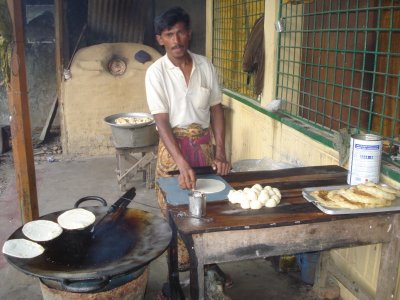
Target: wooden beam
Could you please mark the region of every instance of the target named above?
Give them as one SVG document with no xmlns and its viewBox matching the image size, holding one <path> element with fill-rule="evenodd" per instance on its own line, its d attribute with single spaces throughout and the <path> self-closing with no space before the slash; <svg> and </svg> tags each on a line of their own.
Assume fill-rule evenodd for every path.
<svg viewBox="0 0 400 300">
<path fill-rule="evenodd" d="M 25 48 L 21 0 L 7 0 L 8 5 L 12 21 L 13 37 L 13 46 L 11 64 L 10 84 L 7 90 L 9 103 L 10 121 L 12 137 L 13 154 L 16 178 L 16 184 L 17 194 L 21 210 L 21 219 L 23 224 L 39 217 L 38 206 L 35 170 L 34 165 L 32 141 L 30 123 L 29 105 L 27 87 L 25 57 Z"/>
<path fill-rule="evenodd" d="M 63 24 L 63 0 L 55 0 L 55 28 L 55 55 L 56 77 L 56 93 L 59 102 L 61 98 L 61 88 L 63 73 L 63 29 L 64 31 Z"/>
</svg>

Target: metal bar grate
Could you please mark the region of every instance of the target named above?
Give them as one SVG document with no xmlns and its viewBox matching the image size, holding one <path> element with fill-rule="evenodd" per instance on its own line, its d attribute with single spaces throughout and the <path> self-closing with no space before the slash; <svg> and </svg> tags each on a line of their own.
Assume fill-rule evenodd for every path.
<svg viewBox="0 0 400 300">
<path fill-rule="evenodd" d="M 225 88 L 253 98 L 257 97 L 254 91 L 254 76 L 250 76 L 242 70 L 242 61 L 246 43 L 255 22 L 264 12 L 264 0 L 213 0 L 213 63 L 218 72 L 221 84 Z"/>
<path fill-rule="evenodd" d="M 361 132 L 378 134 L 385 138 L 384 151 L 396 158 L 400 143 L 400 0 L 353 0 L 341 1 L 321 0 L 295 1 L 285 0 L 280 2 L 279 17 L 285 22 L 285 30 L 279 35 L 276 98 L 283 99 L 285 104 L 284 109 L 285 113 L 332 132 L 344 129 L 356 128 Z"/>
</svg>

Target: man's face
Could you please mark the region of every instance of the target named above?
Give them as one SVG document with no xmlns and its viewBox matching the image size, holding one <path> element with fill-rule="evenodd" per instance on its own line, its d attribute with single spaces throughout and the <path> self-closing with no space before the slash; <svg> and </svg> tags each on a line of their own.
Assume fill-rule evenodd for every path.
<svg viewBox="0 0 400 300">
<path fill-rule="evenodd" d="M 177 59 L 182 58 L 186 55 L 191 37 L 191 30 L 186 28 L 183 22 L 179 22 L 169 29 L 162 31 L 160 35 L 156 35 L 157 40 L 160 45 L 165 47 L 167 54 L 170 58 L 175 58 Z"/>
</svg>

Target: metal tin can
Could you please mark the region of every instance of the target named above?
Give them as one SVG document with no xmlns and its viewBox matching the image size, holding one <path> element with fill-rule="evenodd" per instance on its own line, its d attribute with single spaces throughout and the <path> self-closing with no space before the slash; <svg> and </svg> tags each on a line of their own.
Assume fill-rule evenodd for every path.
<svg viewBox="0 0 400 300">
<path fill-rule="evenodd" d="M 204 194 L 202 192 L 198 191 L 190 191 L 189 194 L 189 214 L 195 217 L 204 217 L 206 214 L 206 198 Z"/>
<path fill-rule="evenodd" d="M 350 146 L 349 165 L 347 183 L 351 185 L 355 185 L 369 181 L 377 183 L 379 182 L 380 170 L 382 151 L 382 137 L 372 134 L 356 134 L 351 136 Z"/>
</svg>

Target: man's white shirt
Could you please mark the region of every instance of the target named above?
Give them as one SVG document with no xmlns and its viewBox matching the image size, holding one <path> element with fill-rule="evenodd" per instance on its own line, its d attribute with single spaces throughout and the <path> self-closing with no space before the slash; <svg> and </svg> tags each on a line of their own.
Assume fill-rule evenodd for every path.
<svg viewBox="0 0 400 300">
<path fill-rule="evenodd" d="M 166 55 L 160 58 L 151 65 L 147 70 L 145 80 L 147 101 L 151 114 L 168 113 L 171 128 L 177 127 L 184 128 L 193 123 L 198 123 L 204 128 L 208 128 L 210 123 L 210 107 L 215 105 L 221 103 L 222 96 L 215 70 L 213 65 L 206 57 L 189 52 L 192 58 L 193 64 L 189 82 L 187 85 L 184 76 L 180 68 L 175 66 Z"/>
</svg>

